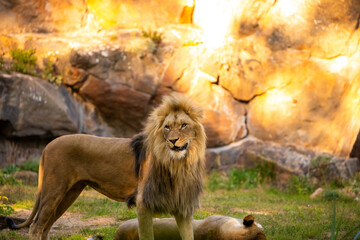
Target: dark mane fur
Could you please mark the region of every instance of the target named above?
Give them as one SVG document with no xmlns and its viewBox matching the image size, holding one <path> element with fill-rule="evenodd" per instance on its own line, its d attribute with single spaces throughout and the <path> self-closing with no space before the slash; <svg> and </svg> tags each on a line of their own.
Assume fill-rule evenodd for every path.
<svg viewBox="0 0 360 240">
<path fill-rule="evenodd" d="M 145 137 L 143 134 L 138 134 L 133 137 L 131 141 L 131 146 L 133 150 L 135 157 L 135 173 L 138 178 L 141 164 L 145 161 L 146 149 L 144 145 Z"/>
<path fill-rule="evenodd" d="M 145 161 L 146 149 L 144 145 L 145 138 L 143 134 L 137 134 L 132 138 L 131 142 L 131 146 L 133 150 L 133 152 L 135 156 L 135 166 L 134 170 L 137 177 L 139 177 L 139 173 L 141 164 Z M 128 195 L 126 199 L 125 200 L 129 208 L 136 206 L 136 197 L 138 192 L 137 188 L 132 194 Z"/>
</svg>

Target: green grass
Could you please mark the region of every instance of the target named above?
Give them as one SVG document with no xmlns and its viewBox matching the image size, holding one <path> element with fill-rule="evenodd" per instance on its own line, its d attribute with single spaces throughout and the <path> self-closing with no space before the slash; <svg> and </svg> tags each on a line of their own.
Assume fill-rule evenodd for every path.
<svg viewBox="0 0 360 240">
<path fill-rule="evenodd" d="M 112 240 L 115 236 L 116 231 L 116 227 L 103 227 L 105 228 L 92 229 L 88 228 L 84 228 L 80 229 L 80 233 L 79 234 L 60 236 L 56 236 L 50 237 L 50 240 L 83 240 L 87 238 L 88 237 L 95 235 L 99 235 L 105 237 L 102 239 L 107 240 Z"/>
<path fill-rule="evenodd" d="M 220 214 L 237 218 L 243 218 L 249 214 L 254 215 L 257 222 L 263 225 L 268 239 L 335 239 L 347 239 L 352 240 L 360 230 L 360 202 L 354 200 L 354 196 L 348 194 L 358 194 L 360 185 L 360 173 L 353 179 L 347 180 L 335 185 L 328 183 L 323 186 L 325 190 L 320 198 L 310 199 L 310 194 L 314 191 L 315 187 L 307 177 L 292 177 L 287 187 L 282 189 L 274 187 L 275 174 L 271 165 L 258 165 L 246 170 L 231 169 L 226 173 L 212 173 L 205 181 L 205 190 L 201 200 L 201 208 L 193 214 L 195 219 L 202 219 L 212 215 Z M 68 211 L 74 213 L 80 213 L 84 220 L 89 218 L 104 217 L 112 217 L 117 220 L 112 225 L 96 229 L 86 228 L 75 229 L 72 234 L 68 233 L 54 236 L 50 239 L 83 239 L 92 235 L 100 235 L 107 239 L 113 239 L 118 223 L 130 219 L 136 218 L 136 209 L 128 209 L 125 203 L 112 201 L 88 187 L 87 187 Z M 37 161 L 30 161 L 22 166 L 9 166 L 1 171 L 3 181 L 0 187 L 0 195 L 8 197 L 8 205 L 15 209 L 32 209 L 34 202 L 37 188 L 21 184 L 15 184 L 4 176 L 9 176 L 15 171 L 22 169 L 37 170 Z M 0 239 L 27 239 L 13 232 L 5 231 L 0 233 Z M 169 217 L 169 215 L 162 215 L 156 217 Z"/>
<path fill-rule="evenodd" d="M 17 232 L 15 231 L 9 231 L 3 230 L 1 231 L 0 232 L 0 240 L 14 240 L 12 239 L 21 240 L 27 240 L 28 238 L 27 236 L 23 236 Z"/>
<path fill-rule="evenodd" d="M 78 212 L 84 214 L 84 218 L 89 218 L 99 216 L 103 216 L 114 217 L 119 220 L 126 220 L 136 218 L 136 208 L 128 209 L 125 203 L 121 202 L 117 202 L 104 197 L 100 195 L 96 194 L 96 196 L 87 196 L 86 192 L 93 192 L 93 190 L 85 191 L 85 194 L 82 194 L 76 202 L 70 207 L 69 212 Z"/>
<path fill-rule="evenodd" d="M 333 201 L 328 198 L 329 193 L 317 199 L 310 199 L 308 195 L 290 193 L 282 190 L 276 189 L 266 184 L 262 184 L 250 189 L 225 190 L 221 189 L 212 191 L 207 188 L 204 193 L 201 200 L 202 206 L 194 215 L 194 219 L 202 219 L 211 215 L 218 214 L 230 216 L 238 218 L 242 218 L 249 214 L 254 215 L 257 222 L 261 223 L 265 229 L 268 239 L 330 239 L 331 232 L 333 221 Z M 93 218 L 99 216 L 103 216 L 114 217 L 121 221 L 134 218 L 136 217 L 136 209 L 127 209 L 126 204 L 113 201 L 96 193 L 94 190 L 86 190 L 70 208 L 69 211 L 83 214 L 84 218 Z M 336 201 L 335 230 L 337 233 L 337 239 L 348 239 L 352 240 L 360 229 L 354 229 L 356 226 L 360 221 L 360 203 L 340 194 Z M 31 209 L 35 198 L 36 187 L 20 186 L 1 186 L 0 191 L 4 195 L 8 197 L 14 208 L 27 208 Z M 72 235 L 57 236 L 51 239 L 82 239 L 91 235 L 100 235 L 105 236 L 105 239 L 112 239 L 116 231 L 116 226 L 103 227 L 105 228 L 93 229 L 85 228 L 80 230 L 80 232 Z M 344 237 L 352 228 L 353 232 L 344 238 Z M 0 239 L 3 239 L 4 233 L 1 234 Z M 11 231 L 12 236 L 16 236 Z M 20 237 L 13 239 L 23 239 Z"/>
</svg>

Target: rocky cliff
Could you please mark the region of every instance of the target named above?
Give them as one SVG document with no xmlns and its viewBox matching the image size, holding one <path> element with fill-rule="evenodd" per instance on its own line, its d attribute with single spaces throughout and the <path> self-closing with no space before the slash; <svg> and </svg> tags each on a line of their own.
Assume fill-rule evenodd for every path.
<svg viewBox="0 0 360 240">
<path fill-rule="evenodd" d="M 333 155 L 337 162 L 351 162 L 346 168 L 357 169 L 357 160 L 345 160 L 358 150 L 353 149 L 360 127 L 360 88 L 359 21 L 360 3 L 354 0 L 334 1 L 323 0 L 319 1 L 229 1 L 225 5 L 216 0 L 208 1 L 197 0 L 190 19 L 193 24 L 178 25 L 185 4 L 182 0 L 161 4 L 157 1 L 142 2 L 124 1 L 97 1 L 65 3 L 60 4 L 55 1 L 17 1 L 5 0 L 0 2 L 1 18 L 8 17 L 16 28 L 4 24 L 0 43 L 4 58 L 8 58 L 7 52 L 14 47 L 36 49 L 40 67 L 43 59 L 52 56 L 54 65 L 63 78 L 62 86 L 58 86 L 36 78 L 13 73 L 0 73 L 0 126 L 2 143 L 1 162 L 8 163 L 13 161 L 14 149 L 7 147 L 17 145 L 23 149 L 33 148 L 38 150 L 49 140 L 60 135 L 80 132 L 106 136 L 131 137 L 142 129 L 144 121 L 151 109 L 157 105 L 162 95 L 175 91 L 188 95 L 205 110 L 204 124 L 208 138 L 210 164 L 242 163 L 241 156 L 235 155 L 228 161 L 223 152 L 229 144 L 243 147 L 254 141 L 281 148 L 295 149 L 301 154 L 308 152 L 305 163 L 294 155 L 288 155 L 286 161 L 267 153 L 265 145 L 253 143 L 252 151 L 278 162 L 286 162 L 286 168 L 294 172 L 306 173 L 306 167 L 311 159 L 323 153 Z M 29 139 L 37 139 L 38 143 L 30 143 Z M 221 35 L 221 44 L 215 41 Z M 120 14 L 112 18 L 114 11 Z M 70 13 L 73 19 L 66 18 Z"/>
</svg>

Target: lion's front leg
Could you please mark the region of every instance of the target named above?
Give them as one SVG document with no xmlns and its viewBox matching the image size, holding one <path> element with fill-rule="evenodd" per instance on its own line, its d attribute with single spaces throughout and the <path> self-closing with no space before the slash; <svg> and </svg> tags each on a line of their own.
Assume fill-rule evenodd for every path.
<svg viewBox="0 0 360 240">
<path fill-rule="evenodd" d="M 180 234 L 182 240 L 194 240 L 193 225 L 192 226 L 193 217 L 192 215 L 185 217 L 184 217 L 181 215 L 175 215 L 175 217 Z"/>
<path fill-rule="evenodd" d="M 137 207 L 137 211 L 139 227 L 139 232 L 138 230 L 139 236 L 139 240 L 154 240 L 153 224 L 152 219 L 152 212 L 149 210 L 143 205 L 138 203 Z"/>
</svg>

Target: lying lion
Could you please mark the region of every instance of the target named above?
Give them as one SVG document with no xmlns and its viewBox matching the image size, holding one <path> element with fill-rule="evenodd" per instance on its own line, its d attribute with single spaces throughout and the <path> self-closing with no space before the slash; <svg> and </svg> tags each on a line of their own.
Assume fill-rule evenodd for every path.
<svg viewBox="0 0 360 240">
<path fill-rule="evenodd" d="M 201 220 L 194 220 L 193 225 L 195 240 L 266 240 L 266 237 L 262 228 L 262 226 L 254 222 L 254 217 L 250 215 L 245 217 L 243 220 L 219 215 L 214 215 Z M 170 218 L 166 218 L 164 219 L 155 219 L 154 224 L 154 232 L 156 240 L 180 240 L 181 238 L 174 219 Z M 137 219 L 133 219 L 127 221 L 121 225 L 118 229 L 114 240 L 138 240 L 138 223 Z"/>
<path fill-rule="evenodd" d="M 108 138 L 77 134 L 59 137 L 47 145 L 44 150 L 40 161 L 38 191 L 34 208 L 28 219 L 23 224 L 15 224 L 10 217 L 6 220 L 11 229 L 18 229 L 32 224 L 29 231 L 30 239 L 47 239 L 48 233 L 52 225 L 69 207 L 77 198 L 84 188 L 88 185 L 111 199 L 118 201 L 127 201 L 129 205 L 136 204 L 140 224 L 139 229 L 140 239 L 153 239 L 152 214 L 157 213 L 172 213 L 176 218 L 180 233 L 183 239 L 193 239 L 192 222 L 192 216 L 199 203 L 199 196 L 202 190 L 202 172 L 204 164 L 206 138 L 203 127 L 200 123 L 202 116 L 202 111 L 194 106 L 186 99 L 177 95 L 172 95 L 164 98 L 162 104 L 152 112 L 148 120 L 144 131 L 133 139 L 121 138 Z"/>
</svg>

